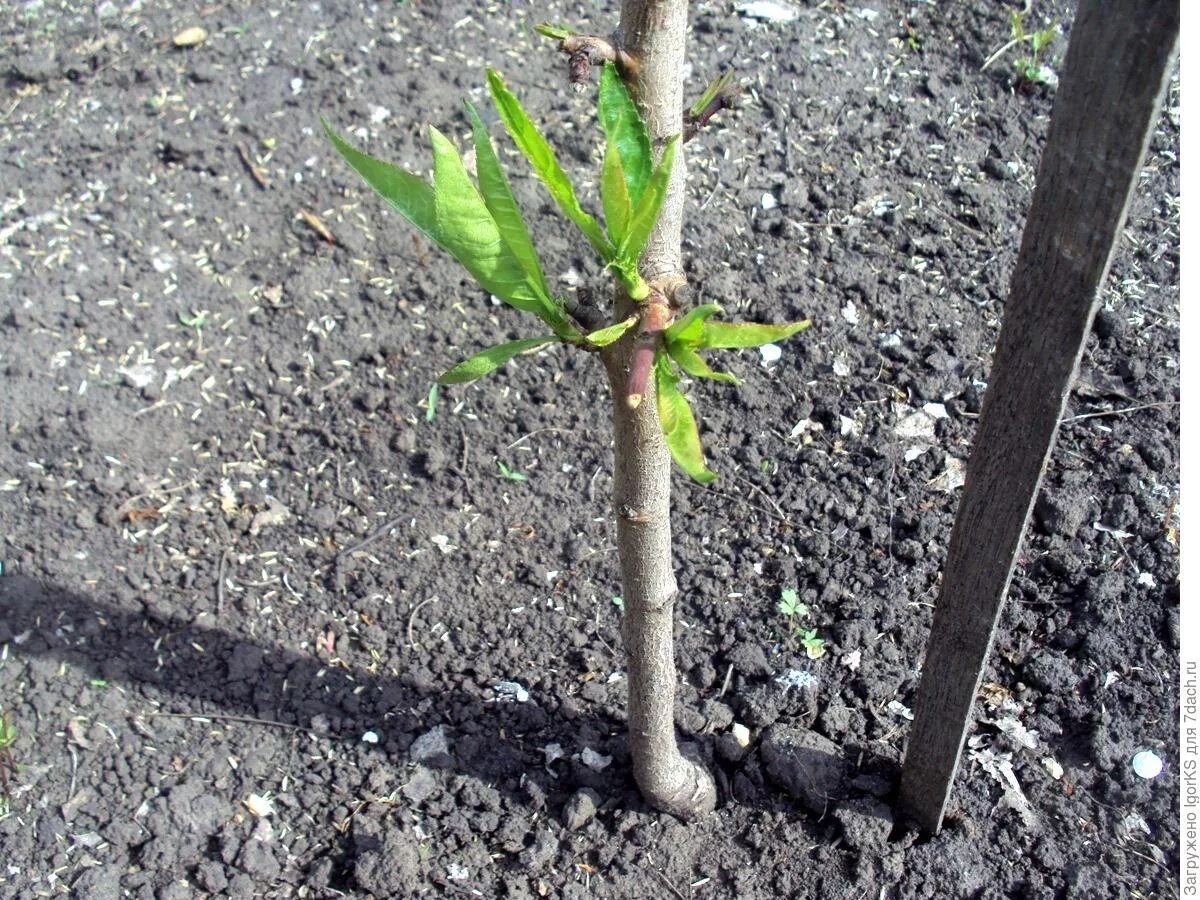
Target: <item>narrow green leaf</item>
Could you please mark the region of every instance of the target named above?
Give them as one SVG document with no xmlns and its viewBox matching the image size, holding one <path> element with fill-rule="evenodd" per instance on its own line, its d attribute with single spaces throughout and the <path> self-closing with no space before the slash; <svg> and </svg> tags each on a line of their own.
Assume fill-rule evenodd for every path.
<svg viewBox="0 0 1200 900">
<path fill-rule="evenodd" d="M 491 347 L 464 360 L 441 375 L 438 379 L 438 383 L 443 385 L 463 383 L 475 380 L 494 371 L 518 354 L 553 342 L 558 339 L 554 336 L 522 339 Z"/>
<path fill-rule="evenodd" d="M 722 309 L 718 304 L 704 304 L 692 308 L 685 316 L 668 327 L 663 336 L 669 346 L 675 344 L 687 347 L 693 347 L 700 338 L 704 321 Z"/>
<path fill-rule="evenodd" d="M 510 469 L 503 461 L 497 459 L 496 461 L 501 475 L 504 479 L 516 482 L 523 482 L 528 480 L 528 476 L 521 472 Z"/>
<path fill-rule="evenodd" d="M 727 383 L 739 384 L 738 379 L 730 373 L 720 372 L 711 369 L 705 360 L 694 350 L 680 343 L 667 345 L 668 354 L 685 373 L 693 377 L 710 379 Z"/>
<path fill-rule="evenodd" d="M 541 23 L 534 26 L 534 31 L 545 37 L 557 40 L 564 40 L 570 36 L 570 31 L 566 28 L 548 23 Z"/>
<path fill-rule="evenodd" d="M 326 133 L 336 149 L 369 185 L 433 242 L 449 253 L 487 290 L 519 309 L 535 313 L 557 329 L 577 336 L 544 286 L 544 281 L 528 274 L 517 256 L 502 239 L 497 223 L 467 174 L 453 145 L 435 129 L 430 129 L 434 158 L 434 185 L 430 186 L 415 175 L 356 150 L 337 135 L 322 118 Z"/>
<path fill-rule="evenodd" d="M 476 159 L 476 172 L 483 199 L 496 224 L 505 243 L 521 264 L 533 285 L 547 298 L 550 294 L 538 255 L 499 161 L 489 135 L 474 106 L 468 100 L 465 104 L 472 127 Z"/>
<path fill-rule="evenodd" d="M 808 319 L 798 322 L 779 324 L 737 323 L 738 324 L 704 322 L 699 342 L 695 345 L 695 349 L 719 349 L 755 347 L 783 340 L 808 328 L 811 323 Z"/>
<path fill-rule="evenodd" d="M 628 188 L 620 160 L 614 144 L 610 143 L 606 146 L 602 170 L 601 192 L 606 228 L 613 243 L 619 246 L 627 233 L 632 212 Z"/>
<path fill-rule="evenodd" d="M 434 127 L 429 128 L 434 159 L 434 204 L 437 242 L 466 268 L 483 288 L 519 309 L 541 315 L 545 308 L 543 301 L 516 257 L 503 240 L 496 222 L 470 178 L 454 145 Z"/>
<path fill-rule="evenodd" d="M 628 90 L 612 62 L 606 62 L 601 71 L 598 95 L 598 115 L 609 146 L 615 146 L 621 164 L 631 203 L 636 206 L 640 201 L 653 169 L 650 140 L 646 127 Z"/>
<path fill-rule="evenodd" d="M 339 153 L 372 188 L 412 224 L 434 242 L 440 244 L 437 234 L 434 209 L 434 194 L 432 188 L 420 178 L 383 161 L 374 158 L 357 150 L 343 140 L 322 117 L 321 122 L 328 138 Z"/>
<path fill-rule="evenodd" d="M 667 143 L 658 166 L 648 181 L 645 189 L 633 212 L 628 230 L 617 254 L 624 259 L 636 260 L 640 255 L 659 215 L 665 196 L 679 140 L 679 136 L 674 136 Z"/>
<path fill-rule="evenodd" d="M 570 180 L 559 164 L 552 149 L 530 119 L 516 97 L 507 89 L 497 72 L 488 68 L 487 75 L 490 90 L 498 112 L 510 135 L 564 213 L 583 234 L 606 263 L 615 259 L 615 249 L 593 217 L 581 208 Z"/>
<path fill-rule="evenodd" d="M 425 417 L 427 422 L 431 422 L 436 418 L 436 413 L 439 385 L 435 382 L 429 389 L 426 401 L 426 412 Z"/>
<path fill-rule="evenodd" d="M 637 316 L 633 315 L 622 321 L 610 326 L 589 333 L 586 337 L 586 341 L 590 344 L 597 347 L 606 347 L 621 338 L 637 321 Z"/>
<path fill-rule="evenodd" d="M 676 464 L 698 483 L 706 484 L 714 481 L 717 475 L 706 467 L 696 422 L 686 397 L 678 390 L 676 378 L 665 355 L 660 353 L 655 362 L 655 378 L 657 409 L 666 444 Z"/>
<path fill-rule="evenodd" d="M 726 88 L 732 79 L 732 72 L 726 71 L 711 82 L 698 100 L 689 108 L 689 112 L 692 117 L 697 117 L 703 112 L 722 90 Z"/>
<path fill-rule="evenodd" d="M 494 221 L 505 244 L 525 272 L 527 283 L 540 302 L 542 309 L 536 313 L 561 337 L 578 338 L 579 332 L 569 323 L 558 301 L 553 298 L 545 278 L 538 255 L 487 131 L 474 106 L 468 101 L 466 107 L 472 127 L 476 157 L 476 172 L 484 202 Z"/>
</svg>

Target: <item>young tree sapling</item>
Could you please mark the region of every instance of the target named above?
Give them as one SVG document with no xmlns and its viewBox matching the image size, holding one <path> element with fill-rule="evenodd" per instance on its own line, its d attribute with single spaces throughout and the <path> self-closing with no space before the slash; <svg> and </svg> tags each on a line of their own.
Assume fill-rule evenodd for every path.
<svg viewBox="0 0 1200 900">
<path fill-rule="evenodd" d="M 737 383 L 731 374 L 714 371 L 700 354 L 705 350 L 759 346 L 786 338 L 808 326 L 807 321 L 776 325 L 719 322 L 716 303 L 682 310 L 687 294 L 680 249 L 685 170 L 681 143 L 729 101 L 728 78 L 719 79 L 685 116 L 681 102 L 687 0 L 628 0 L 622 8 L 622 26 L 612 41 L 540 25 L 570 57 L 571 82 L 585 85 L 590 67 L 600 66 L 597 111 L 605 142 L 600 188 L 603 227 L 581 204 L 555 153 L 497 71 L 486 72 L 491 98 L 507 132 L 557 204 L 613 274 L 616 286 L 612 315 L 603 316 L 554 296 L 488 133 L 473 105 L 466 103 L 474 144 L 477 184 L 473 182 L 452 142 L 432 127 L 433 183 L 356 150 L 325 124 L 330 142 L 363 179 L 418 229 L 458 261 L 488 293 L 540 320 L 547 332 L 485 349 L 447 370 L 438 380 L 441 385 L 470 382 L 494 371 L 516 356 L 557 341 L 600 356 L 613 394 L 614 496 L 622 577 L 622 629 L 629 661 L 629 723 L 634 775 L 646 799 L 655 807 L 689 820 L 712 810 L 716 797 L 714 782 L 703 765 L 681 754 L 674 730 L 675 667 L 673 646 L 674 604 L 678 592 L 671 564 L 670 497 L 671 459 L 692 478 L 706 484 L 716 477 L 705 462 L 694 415 L 680 384 L 684 376 Z"/>
</svg>

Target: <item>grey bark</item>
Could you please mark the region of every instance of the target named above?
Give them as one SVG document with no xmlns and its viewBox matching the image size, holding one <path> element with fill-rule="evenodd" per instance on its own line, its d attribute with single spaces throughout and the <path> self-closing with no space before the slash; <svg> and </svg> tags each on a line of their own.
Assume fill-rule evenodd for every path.
<svg viewBox="0 0 1200 900">
<path fill-rule="evenodd" d="M 614 494 L 624 599 L 623 636 L 628 657 L 629 694 L 628 719 L 635 778 L 646 800 L 654 807 L 689 821 L 713 810 L 717 796 L 713 779 L 701 764 L 683 755 L 676 739 L 673 713 L 677 679 L 673 643 L 676 582 L 672 566 L 670 506 L 672 463 L 660 430 L 652 379 L 643 401 L 633 410 L 624 402 L 633 342 L 632 334 L 606 350 L 603 357 L 611 388 L 615 447 Z M 666 141 L 682 131 L 682 79 L 687 22 L 687 0 L 624 0 L 617 39 L 619 47 L 638 60 L 637 77 L 630 86 L 646 123 L 657 155 Z M 646 281 L 681 271 L 681 234 L 686 168 L 680 147 L 663 209 L 639 264 Z M 626 318 L 636 306 L 627 296 L 617 297 L 616 319 Z"/>
</svg>

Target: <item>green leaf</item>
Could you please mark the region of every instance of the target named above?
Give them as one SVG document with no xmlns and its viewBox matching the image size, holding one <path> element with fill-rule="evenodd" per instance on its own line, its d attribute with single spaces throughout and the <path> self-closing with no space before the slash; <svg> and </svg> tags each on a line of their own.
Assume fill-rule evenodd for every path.
<svg viewBox="0 0 1200 900">
<path fill-rule="evenodd" d="M 632 209 L 626 181 L 620 159 L 613 143 L 609 143 L 606 147 L 603 163 L 601 182 L 601 195 L 607 232 L 613 242 L 619 246 L 628 231 Z"/>
<path fill-rule="evenodd" d="M 476 173 L 484 201 L 495 222 L 506 245 L 521 264 L 530 280 L 548 298 L 550 294 L 536 250 L 486 129 L 474 106 L 468 100 L 465 104 L 472 127 L 476 159 Z"/>
<path fill-rule="evenodd" d="M 620 339 L 626 332 L 636 324 L 638 319 L 635 314 L 622 321 L 590 333 L 585 337 L 588 343 L 596 347 L 605 347 Z"/>
<path fill-rule="evenodd" d="M 738 379 L 730 373 L 718 372 L 710 368 L 704 359 L 694 350 L 682 344 L 667 344 L 667 351 L 671 358 L 685 373 L 693 377 L 705 378 L 728 383 L 739 384 Z"/>
<path fill-rule="evenodd" d="M 436 231 L 433 189 L 419 177 L 358 151 L 343 140 L 322 117 L 321 122 L 327 136 L 338 152 L 372 188 L 413 225 L 435 243 L 440 244 Z"/>
<path fill-rule="evenodd" d="M 188 317 L 181 313 L 177 313 L 177 318 L 180 324 L 186 327 L 199 331 L 205 326 L 208 314 L 206 311 L 198 313 L 194 312 L 192 316 Z"/>
<path fill-rule="evenodd" d="M 676 344 L 693 348 L 701 336 L 704 321 L 716 313 L 721 311 L 721 307 L 717 304 L 705 304 L 692 308 L 685 316 L 668 327 L 663 336 L 668 344 Z"/>
<path fill-rule="evenodd" d="M 1050 27 L 1036 32 L 1030 37 L 1030 41 L 1031 51 L 1036 59 L 1048 44 L 1053 40 L 1056 34 L 1054 27 Z"/>
<path fill-rule="evenodd" d="M 677 386 L 677 380 L 665 355 L 659 354 L 654 363 L 657 409 L 666 444 L 676 464 L 693 479 L 702 484 L 710 483 L 717 477 L 705 464 L 696 422 L 687 400 Z"/>
<path fill-rule="evenodd" d="M 612 62 L 606 62 L 601 71 L 598 96 L 598 115 L 609 146 L 616 148 L 631 203 L 636 206 L 642 198 L 645 187 L 651 176 L 653 165 L 650 140 L 646 127 L 628 90 Z"/>
<path fill-rule="evenodd" d="M 430 386 L 426 401 L 426 413 L 425 417 L 427 422 L 432 422 L 436 416 L 436 412 L 439 386 L 436 382 Z"/>
<path fill-rule="evenodd" d="M 541 23 L 534 26 L 534 31 L 545 37 L 557 40 L 564 40 L 570 36 L 570 31 L 566 28 L 548 23 Z"/>
<path fill-rule="evenodd" d="M 504 479 L 516 482 L 523 482 L 528 480 L 528 476 L 521 472 L 510 469 L 503 461 L 497 459 L 496 461 L 501 475 Z"/>
<path fill-rule="evenodd" d="M 474 106 L 468 101 L 466 107 L 472 127 L 476 157 L 476 172 L 484 202 L 493 219 L 506 246 L 525 272 L 527 283 L 540 302 L 541 310 L 534 310 L 559 336 L 578 339 L 579 333 L 568 321 L 560 305 L 553 297 L 547 284 L 536 250 L 486 129 Z"/>
<path fill-rule="evenodd" d="M 498 225 L 471 180 L 454 145 L 437 128 L 429 127 L 434 159 L 434 205 L 437 242 L 461 263 L 484 289 L 508 302 L 514 307 L 541 315 L 545 310 L 544 299 L 530 280 L 520 262 L 502 238 Z"/>
<path fill-rule="evenodd" d="M 732 79 L 732 72 L 726 71 L 711 82 L 698 100 L 689 108 L 689 113 L 693 118 L 699 116 L 717 96 L 720 92 L 726 88 Z"/>
<path fill-rule="evenodd" d="M 668 141 L 658 166 L 646 184 L 646 188 L 633 212 L 628 230 L 618 252 L 619 257 L 628 260 L 636 260 L 640 255 L 659 215 L 665 197 L 679 139 L 678 134 Z"/>
<path fill-rule="evenodd" d="M 438 384 L 445 385 L 469 382 L 491 373 L 518 354 L 558 340 L 554 335 L 522 339 L 491 347 L 464 360 L 441 375 L 438 379 Z"/>
<path fill-rule="evenodd" d="M 581 208 L 570 180 L 559 164 L 554 152 L 528 116 L 517 98 L 507 89 L 497 72 L 488 68 L 487 75 L 490 90 L 498 112 L 510 135 L 564 213 L 584 235 L 605 262 L 611 262 L 616 256 L 615 248 L 593 217 Z"/>
<path fill-rule="evenodd" d="M 1010 14 L 1010 32 L 1011 36 L 1014 41 L 1020 41 L 1025 39 L 1026 35 L 1023 24 L 1023 20 L 1022 13 L 1018 10 L 1012 10 Z"/>
<path fill-rule="evenodd" d="M 524 228 L 514 202 L 506 209 L 494 181 L 494 172 L 484 177 L 505 222 L 503 235 L 494 215 L 469 178 L 455 147 L 437 129 L 430 129 L 434 160 L 434 184 L 430 186 L 418 177 L 352 148 L 322 120 L 326 133 L 337 150 L 374 190 L 431 240 L 455 258 L 483 288 L 518 309 L 534 313 L 564 336 L 578 336 L 547 289 L 526 231 L 524 245 L 520 238 Z M 506 182 L 502 184 L 511 202 Z"/>
<path fill-rule="evenodd" d="M 700 338 L 694 349 L 722 349 L 755 347 L 783 340 L 809 327 L 811 321 L 804 320 L 798 322 L 779 324 L 737 323 L 738 324 L 704 322 Z"/>
</svg>

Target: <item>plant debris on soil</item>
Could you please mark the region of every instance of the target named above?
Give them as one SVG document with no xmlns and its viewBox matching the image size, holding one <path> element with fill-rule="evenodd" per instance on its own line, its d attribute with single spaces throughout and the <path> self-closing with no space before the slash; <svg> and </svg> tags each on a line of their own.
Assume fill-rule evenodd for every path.
<svg viewBox="0 0 1200 900">
<path fill-rule="evenodd" d="M 321 113 L 369 152 L 425 173 L 429 123 L 461 143 L 469 133 L 461 98 L 485 109 L 483 66 L 497 66 L 543 126 L 594 209 L 600 145 L 591 98 L 569 90 L 564 62 L 532 25 L 548 20 L 609 34 L 619 10 L 558 4 L 177 2 L 22 0 L 0 10 L 4 89 L 0 120 L 0 711 L 8 715 L 0 893 L 9 897 L 937 897 L 1171 896 L 1178 864 L 1179 88 L 1170 88 L 1010 592 L 943 833 L 921 837 L 891 807 L 942 563 L 1054 95 L 1049 86 L 1017 90 L 1010 60 L 979 68 L 1009 37 L 1010 6 L 988 0 L 959 4 L 693 3 L 689 85 L 694 93 L 728 67 L 745 90 L 689 144 L 685 259 L 697 302 L 721 302 L 741 319 L 814 322 L 776 357 L 748 350 L 729 359 L 743 386 L 691 384 L 716 484 L 675 483 L 679 600 L 677 725 L 718 777 L 718 811 L 690 827 L 647 809 L 630 777 L 606 390 L 597 361 L 558 345 L 518 358 L 481 384 L 429 390 L 446 366 L 488 344 L 515 338 L 516 314 L 493 303 L 361 184 L 320 136 Z M 607 281 L 494 126 L 543 259 L 565 296 Z M 1042 59 L 1060 67 L 1073 10 L 1039 2 L 1027 27 L 1063 26 Z M 785 589 L 804 611 L 779 613 Z"/>
</svg>

